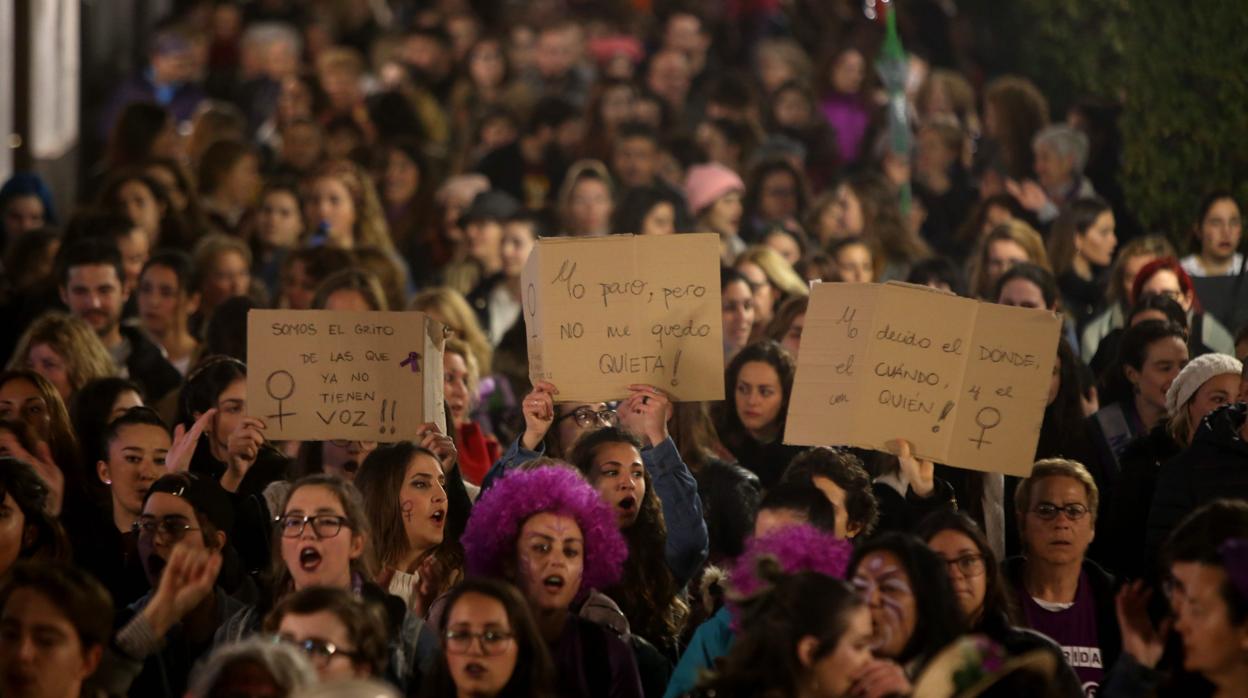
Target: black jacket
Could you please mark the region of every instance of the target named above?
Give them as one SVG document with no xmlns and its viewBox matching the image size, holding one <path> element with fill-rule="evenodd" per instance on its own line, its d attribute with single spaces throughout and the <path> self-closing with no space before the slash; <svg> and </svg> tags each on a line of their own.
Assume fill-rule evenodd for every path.
<svg viewBox="0 0 1248 698">
<path fill-rule="evenodd" d="M 122 335 L 130 344 L 131 350 L 126 363 L 129 378 L 141 387 L 146 401 L 151 404 L 157 402 L 170 392 L 178 388 L 182 382 L 182 375 L 165 357 L 164 352 L 138 328 L 122 324 L 119 329 Z"/>
<path fill-rule="evenodd" d="M 1164 424 L 1156 427 L 1149 433 L 1132 441 L 1120 458 L 1120 469 L 1114 488 L 1115 496 L 1108 510 L 1102 507 L 1101 519 L 1098 523 L 1098 537 L 1106 554 L 1104 561 L 1115 573 L 1130 578 L 1153 577 L 1155 561 L 1149 558 L 1142 533 L 1146 528 L 1160 470 L 1163 464 L 1181 452 L 1182 446 L 1171 437 Z"/>
<path fill-rule="evenodd" d="M 1240 436 L 1248 413 L 1248 405 L 1240 403 L 1221 407 L 1207 416 L 1197 430 L 1189 447 L 1162 465 L 1158 472 L 1156 488 L 1148 518 L 1146 537 L 1146 549 L 1151 559 L 1160 548 L 1165 539 L 1182 518 L 1203 504 L 1218 498 L 1233 498 L 1248 499 L 1248 443 Z"/>
<path fill-rule="evenodd" d="M 904 497 L 891 484 L 878 480 L 873 483 L 872 490 L 878 504 L 879 518 L 874 532 L 895 531 L 906 533 L 914 533 L 919 523 L 928 515 L 936 511 L 947 509 L 956 511 L 957 505 L 954 489 L 949 482 L 938 477 L 934 478 L 934 490 L 926 497 L 920 497 L 908 486 Z"/>
<path fill-rule="evenodd" d="M 260 449 L 255 462 L 244 476 L 236 492 L 229 493 L 234 512 L 234 525 L 228 536 L 238 553 L 245 571 L 254 576 L 267 571 L 271 557 L 272 514 L 269 510 L 264 495 L 264 490 L 270 483 L 287 479 L 291 459 L 267 444 Z M 201 438 L 191 461 L 190 470 L 218 481 L 226 471 L 226 465 L 214 458 L 206 438 Z"/>
</svg>

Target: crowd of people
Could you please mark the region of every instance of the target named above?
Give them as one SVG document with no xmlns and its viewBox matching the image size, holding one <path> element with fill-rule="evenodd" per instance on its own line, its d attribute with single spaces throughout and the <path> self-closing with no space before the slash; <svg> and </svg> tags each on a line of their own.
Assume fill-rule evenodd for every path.
<svg viewBox="0 0 1248 698">
<path fill-rule="evenodd" d="M 188 0 L 153 28 L 144 63 L 91 125 L 108 144 L 68 211 L 35 172 L 16 172 L 0 188 L 0 359 L 0 694 L 6 698 L 92 696 L 855 696 L 1242 696 L 1248 694 L 1248 337 L 1235 303 L 1243 273 L 1241 206 L 1229 190 L 1190 191 L 1191 219 L 1179 229 L 1145 230 L 1122 192 L 1114 105 L 1089 98 L 1060 115 L 1030 79 L 973 69 L 946 3 L 828 3 Z M 783 443 L 811 284 L 893 281 L 926 285 L 972 299 L 1057 312 L 1064 321 L 1030 477 L 975 472 L 919 459 L 900 433 L 891 452 Z M 717 233 L 720 244 L 725 399 L 715 403 L 675 402 L 659 387 L 637 384 L 617 403 L 567 403 L 551 382 L 530 383 L 519 276 L 539 237 Z M 422 311 L 450 328 L 443 359 L 446 429 L 423 423 L 418 441 L 273 441 L 248 407 L 246 317 L 251 308 Z M 905 80 L 881 52 L 891 11 L 900 12 Z"/>
</svg>

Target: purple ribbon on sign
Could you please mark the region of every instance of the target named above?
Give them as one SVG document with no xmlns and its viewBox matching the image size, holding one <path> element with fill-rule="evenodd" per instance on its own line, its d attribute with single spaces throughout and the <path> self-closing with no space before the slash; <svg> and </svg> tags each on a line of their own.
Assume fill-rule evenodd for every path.
<svg viewBox="0 0 1248 698">
<path fill-rule="evenodd" d="M 407 358 L 400 362 L 401 367 L 410 365 L 410 370 L 414 373 L 420 372 L 420 353 L 412 351 L 408 354 Z"/>
</svg>

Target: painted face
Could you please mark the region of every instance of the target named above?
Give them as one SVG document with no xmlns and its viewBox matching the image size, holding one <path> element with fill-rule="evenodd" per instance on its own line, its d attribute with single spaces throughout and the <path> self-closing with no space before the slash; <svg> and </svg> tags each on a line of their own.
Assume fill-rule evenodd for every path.
<svg viewBox="0 0 1248 698">
<path fill-rule="evenodd" d="M 0 616 L 0 685 L 5 696 L 79 696 L 82 682 L 95 670 L 101 656 L 98 647 L 90 652 L 85 648 L 71 620 L 43 593 L 33 588 L 26 587 L 13 590 Z"/>
<path fill-rule="evenodd" d="M 1102 267 L 1107 266 L 1112 262 L 1114 251 L 1117 245 L 1117 240 L 1115 232 L 1115 221 L 1112 211 L 1107 210 L 1099 215 L 1082 235 L 1076 234 L 1075 240 L 1076 252 L 1093 265 Z"/>
<path fill-rule="evenodd" d="M 27 361 L 29 368 L 39 374 L 55 387 L 64 401 L 68 402 L 74 391 L 70 381 L 69 372 L 64 358 L 48 344 L 36 344 L 30 348 Z"/>
<path fill-rule="evenodd" d="M 1028 279 L 1017 277 L 1010 280 L 1002 287 L 1000 295 L 997 300 L 999 304 L 1009 306 L 1040 309 L 1044 309 L 1047 307 L 1041 288 Z"/>
<path fill-rule="evenodd" d="M 114 512 L 124 512 L 132 521 L 141 515 L 144 499 L 152 483 L 165 473 L 165 459 L 171 443 L 170 436 L 166 430 L 158 426 L 145 424 L 131 424 L 121 428 L 114 439 L 108 445 L 108 461 L 98 463 L 98 475 L 110 487 Z"/>
<path fill-rule="evenodd" d="M 838 538 L 845 539 L 852 538 L 857 535 L 859 526 L 850 527 L 846 505 L 847 492 L 834 481 L 828 477 L 814 476 L 811 483 L 823 493 L 826 498 L 835 506 L 835 534 Z"/>
<path fill-rule="evenodd" d="M 795 317 L 789 327 L 781 341 L 782 347 L 788 351 L 796 360 L 799 354 L 800 344 L 804 328 L 805 312 Z"/>
<path fill-rule="evenodd" d="M 824 698 L 838 698 L 849 695 L 856 673 L 872 660 L 873 625 L 871 612 L 867 606 L 857 606 L 850 613 L 845 631 L 832 651 L 817 660 L 810 668 L 816 691 L 811 694 Z"/>
<path fill-rule="evenodd" d="M 737 269 L 750 283 L 754 300 L 755 324 L 764 325 L 769 322 L 773 314 L 777 296 L 766 275 L 762 268 L 751 262 L 743 262 L 737 265 Z"/>
<path fill-rule="evenodd" d="M 1182 638 L 1184 649 L 1184 668 L 1207 676 L 1226 672 L 1231 667 L 1242 666 L 1248 653 L 1248 623 L 1235 626 L 1230 617 L 1230 611 L 1221 590 L 1230 583 L 1226 572 L 1222 567 L 1196 562 L 1178 562 L 1171 565 L 1171 573 L 1174 579 L 1170 602 L 1176 618 L 1174 628 Z"/>
<path fill-rule="evenodd" d="M 308 205 L 308 218 L 310 225 L 314 223 L 325 228 L 329 238 L 338 246 L 350 249 L 354 244 L 354 229 L 357 218 L 356 208 L 352 196 L 344 183 L 333 177 L 321 177 L 314 182 Z"/>
<path fill-rule="evenodd" d="M 116 268 L 109 264 L 91 264 L 71 267 L 68 271 L 65 285 L 61 290 L 62 299 L 73 313 L 85 320 L 98 335 L 104 336 L 114 331 L 120 321 L 122 309 L 127 299 L 122 279 L 117 276 Z"/>
<path fill-rule="evenodd" d="M 645 468 L 638 450 L 629 443 L 609 443 L 601 446 L 595 452 L 590 480 L 600 495 L 616 515 L 620 529 L 628 528 L 636 522 L 646 492 Z"/>
<path fill-rule="evenodd" d="M 843 282 L 854 283 L 869 283 L 874 281 L 874 266 L 871 251 L 865 244 L 847 244 L 838 251 L 834 262 L 839 275 Z"/>
<path fill-rule="evenodd" d="M 291 191 L 278 189 L 268 192 L 263 199 L 257 215 L 257 232 L 263 242 L 268 245 L 280 248 L 295 247 L 303 233 L 304 225 L 297 198 Z"/>
<path fill-rule="evenodd" d="M 1172 382 L 1188 361 L 1188 347 L 1179 337 L 1166 337 L 1153 342 L 1147 347 L 1143 364 L 1139 370 L 1129 366 L 1125 366 L 1125 373 L 1128 380 L 1136 387 L 1139 397 L 1148 403 L 1164 411 L 1165 407 L 1165 396 Z"/>
<path fill-rule="evenodd" d="M 35 385 L 30 381 L 20 378 L 14 378 L 0 385 L 0 419 L 14 419 L 24 421 L 43 440 L 48 440 L 51 422 L 49 406 Z"/>
<path fill-rule="evenodd" d="M 18 559 L 24 546 L 23 543 L 27 530 L 25 515 L 14 499 L 11 494 L 6 493 L 0 504 L 0 574 L 4 574 Z"/>
<path fill-rule="evenodd" d="M 466 362 L 463 356 L 447 350 L 443 355 L 444 385 L 444 398 L 455 424 L 462 424 L 469 421 L 469 414 L 471 407 L 471 398 L 468 384 L 469 374 Z"/>
<path fill-rule="evenodd" d="M 1020 534 L 1026 546 L 1027 554 L 1053 564 L 1068 564 L 1072 562 L 1081 561 L 1094 536 L 1095 512 L 1089 511 L 1075 520 L 1063 511 L 1058 511 L 1052 519 L 1045 519 L 1036 510 L 1045 504 L 1060 507 L 1079 505 L 1087 510 L 1089 506 L 1087 490 L 1079 480 L 1065 476 L 1051 476 L 1034 483 L 1029 510 L 1022 512 L 1022 523 Z"/>
<path fill-rule="evenodd" d="M 896 556 L 891 552 L 880 550 L 867 555 L 859 562 L 852 579 L 854 587 L 861 593 L 869 608 L 873 626 L 872 644 L 876 655 L 891 658 L 899 657 L 909 642 L 917 625 L 917 609 L 911 580 Z"/>
<path fill-rule="evenodd" d="M 1210 259 L 1222 262 L 1231 260 L 1239 244 L 1242 234 L 1242 221 L 1239 206 L 1233 199 L 1225 198 L 1217 201 L 1212 205 L 1202 221 L 1198 234 L 1201 247 L 1201 255 Z"/>
<path fill-rule="evenodd" d="M 987 577 L 983 557 L 973 540 L 957 530 L 947 529 L 939 532 L 928 541 L 928 546 L 945 561 L 956 597 L 964 616 L 972 623 L 977 622 L 982 612 L 986 591 Z"/>
<path fill-rule="evenodd" d="M 756 437 L 773 428 L 779 419 L 784 396 L 778 373 L 769 363 L 758 361 L 749 361 L 742 366 L 737 377 L 735 392 L 735 404 L 738 416 L 744 427 Z"/>
<path fill-rule="evenodd" d="M 297 644 L 311 641 L 325 645 L 331 644 L 339 651 L 329 656 L 313 652 L 309 652 L 309 658 L 317 672 L 319 679 L 324 682 L 354 678 L 363 678 L 369 675 L 368 667 L 362 664 L 358 665 L 347 654 L 355 653 L 356 648 L 345 625 L 339 617 L 330 611 L 319 611 L 311 614 L 286 613 L 282 618 L 276 633 L 283 639 Z"/>
<path fill-rule="evenodd" d="M 339 530 L 331 535 L 333 524 L 326 518 L 320 526 L 309 520 L 298 535 L 288 536 L 287 523 L 279 526 L 282 532 L 281 549 L 282 558 L 293 579 L 296 590 L 314 586 L 349 587 L 351 582 L 350 562 L 362 556 L 365 545 L 364 537 L 355 531 L 352 522 L 344 521 Z M 319 485 L 307 485 L 292 492 L 283 513 L 283 520 L 288 521 L 304 517 L 336 517 L 340 520 L 346 520 L 345 510 L 337 495 L 329 488 Z"/>
<path fill-rule="evenodd" d="M 1241 386 L 1241 375 L 1232 373 L 1215 376 L 1207 380 L 1196 392 L 1187 406 L 1189 421 L 1194 428 L 1211 412 L 1221 406 L 1237 399 Z"/>
<path fill-rule="evenodd" d="M 727 284 L 722 291 L 723 342 L 733 352 L 747 345 L 756 317 L 756 312 L 752 290 L 748 283 L 738 281 Z"/>
<path fill-rule="evenodd" d="M 467 639 L 468 645 L 460 646 L 461 641 L 444 640 L 447 646 L 446 657 L 454 683 L 461 695 L 480 696 L 498 695 L 506 685 L 515 670 L 519 652 L 505 608 L 501 602 L 490 596 L 469 591 L 461 596 L 447 613 L 446 629 L 449 633 Z"/>
<path fill-rule="evenodd" d="M 144 328 L 156 337 L 164 337 L 167 333 L 185 325 L 187 315 L 192 312 L 188 298 L 181 287 L 176 273 L 170 268 L 159 265 L 153 265 L 143 272 L 138 286 L 138 306 L 140 318 Z"/>
<path fill-rule="evenodd" d="M 155 523 L 158 527 L 150 532 L 141 531 L 138 537 L 138 548 L 141 560 L 149 582 L 154 589 L 157 585 L 162 572 L 175 546 L 180 544 L 196 549 L 203 549 L 207 547 L 198 519 L 191 504 L 182 498 L 166 492 L 155 492 L 145 501 L 140 521 Z M 161 530 L 162 525 L 168 530 Z"/>
<path fill-rule="evenodd" d="M 403 485 L 398 495 L 401 513 L 409 546 L 414 550 L 425 551 L 442 542 L 448 508 L 447 495 L 445 487 L 446 479 L 440 463 L 429 455 L 421 453 L 416 455 L 408 465 Z"/>
<path fill-rule="evenodd" d="M 324 472 L 334 475 L 348 481 L 353 481 L 363 460 L 378 446 L 377 442 L 370 442 L 339 440 L 322 441 L 322 464 Z"/>
<path fill-rule="evenodd" d="M 529 518 L 522 526 L 516 544 L 516 583 L 536 613 L 566 612 L 579 591 L 583 573 L 584 538 L 575 520 L 570 516 L 543 511 Z"/>
</svg>

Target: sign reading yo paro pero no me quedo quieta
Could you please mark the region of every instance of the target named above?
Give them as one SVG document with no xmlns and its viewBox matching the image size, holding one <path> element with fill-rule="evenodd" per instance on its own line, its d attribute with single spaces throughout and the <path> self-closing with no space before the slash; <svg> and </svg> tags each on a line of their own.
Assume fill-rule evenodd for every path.
<svg viewBox="0 0 1248 698">
<path fill-rule="evenodd" d="M 559 389 L 557 400 L 575 402 L 607 401 L 627 397 L 629 384 L 650 384 L 672 396 L 675 401 L 719 400 L 723 397 L 723 355 L 719 268 L 719 238 L 713 234 L 683 234 L 666 236 L 613 235 L 602 238 L 542 238 L 530 255 L 522 276 L 523 310 L 528 347 L 530 379 L 550 381 Z"/>
<path fill-rule="evenodd" d="M 784 441 L 804 445 L 853 445 L 887 452 L 892 439 L 910 440 L 917 456 L 956 467 L 1023 476 L 1031 471 L 1056 356 L 1062 320 L 1052 312 L 979 302 L 920 286 L 899 283 L 877 284 L 827 283 L 813 286 L 807 312 Z"/>
<path fill-rule="evenodd" d="M 314 310 L 251 310 L 248 315 L 248 413 L 265 421 L 267 438 L 279 440 L 326 440 L 335 439 L 385 442 L 420 439 L 419 426 L 425 422 L 436 422 L 445 434 L 442 357 L 444 326 L 419 312 L 361 312 Z"/>
</svg>

